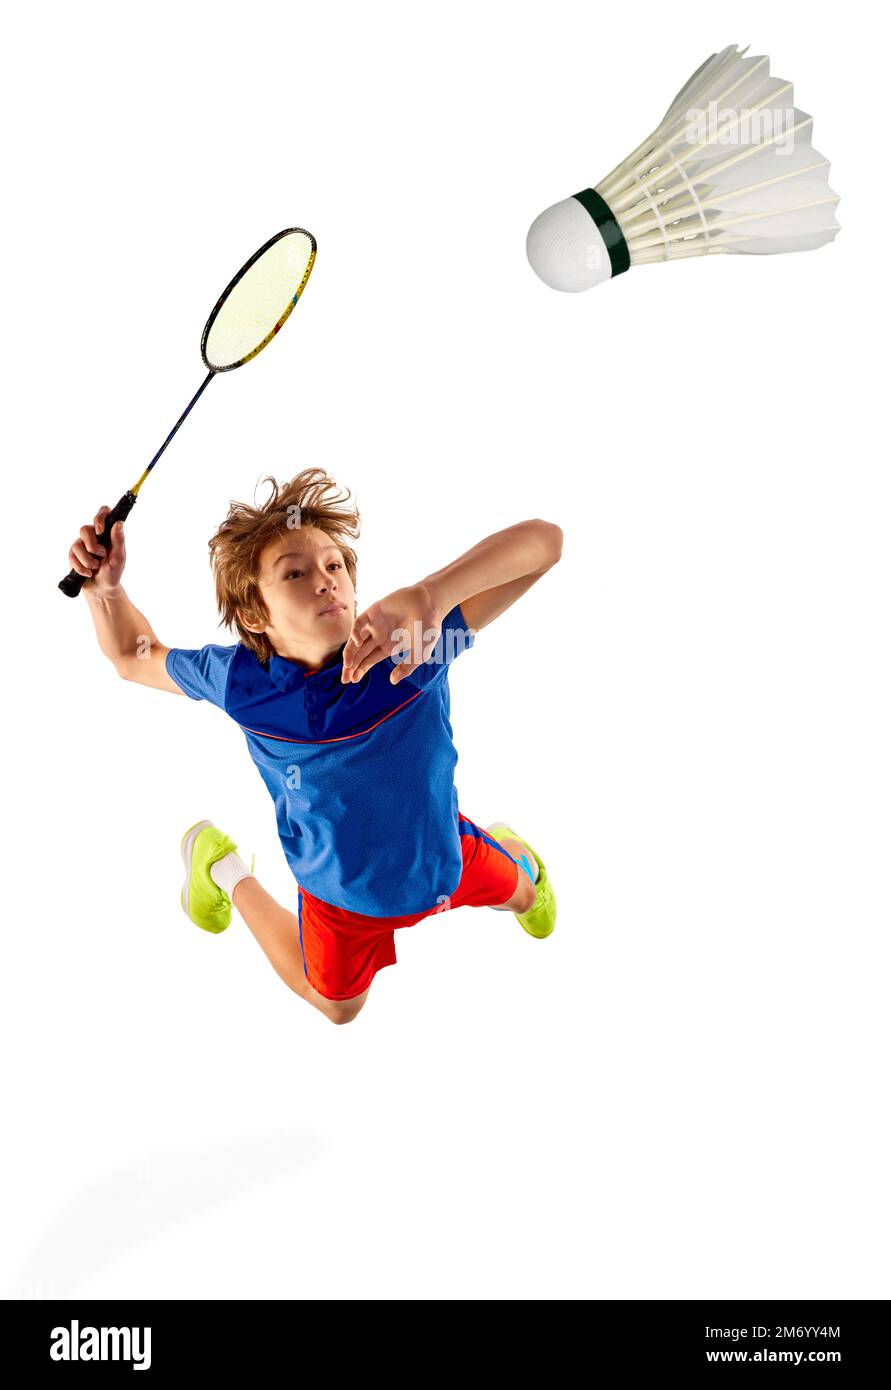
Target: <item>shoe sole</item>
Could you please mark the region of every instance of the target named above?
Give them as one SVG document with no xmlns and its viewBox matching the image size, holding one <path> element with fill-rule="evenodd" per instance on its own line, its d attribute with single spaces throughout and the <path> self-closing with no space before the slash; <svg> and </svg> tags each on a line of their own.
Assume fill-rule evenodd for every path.
<svg viewBox="0 0 891 1390">
<path fill-rule="evenodd" d="M 205 818 L 192 826 L 185 834 L 181 843 L 181 850 L 185 873 L 185 878 L 181 896 L 181 904 L 187 916 L 192 920 L 189 913 L 189 888 L 191 877 L 191 857 L 194 843 L 199 833 L 213 824 Z"/>
</svg>

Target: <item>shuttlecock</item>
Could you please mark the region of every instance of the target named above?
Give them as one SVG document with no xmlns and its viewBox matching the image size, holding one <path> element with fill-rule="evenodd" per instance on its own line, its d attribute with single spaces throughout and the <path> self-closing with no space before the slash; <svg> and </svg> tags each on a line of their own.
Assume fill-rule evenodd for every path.
<svg viewBox="0 0 891 1390">
<path fill-rule="evenodd" d="M 681 88 L 656 130 L 600 183 L 550 207 L 536 218 L 527 235 L 527 256 L 535 272 L 551 288 L 573 292 L 587 289 L 638 264 L 720 253 L 765 254 L 813 249 L 833 239 L 839 227 L 833 211 L 840 198 L 828 187 L 829 162 L 817 153 L 811 142 L 813 118 L 794 107 L 792 83 L 770 75 L 768 57 L 748 57 L 735 44 L 710 57 Z"/>
</svg>

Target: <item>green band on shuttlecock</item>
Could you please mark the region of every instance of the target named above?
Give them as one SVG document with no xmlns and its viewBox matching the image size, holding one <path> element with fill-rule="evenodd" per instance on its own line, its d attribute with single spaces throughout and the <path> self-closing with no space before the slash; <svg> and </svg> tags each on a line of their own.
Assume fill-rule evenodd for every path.
<svg viewBox="0 0 891 1390">
<path fill-rule="evenodd" d="M 583 206 L 597 226 L 609 254 L 613 277 L 628 270 L 630 266 L 630 255 L 627 243 L 622 231 L 614 215 L 606 202 L 594 189 L 588 188 L 573 195 Z"/>
</svg>

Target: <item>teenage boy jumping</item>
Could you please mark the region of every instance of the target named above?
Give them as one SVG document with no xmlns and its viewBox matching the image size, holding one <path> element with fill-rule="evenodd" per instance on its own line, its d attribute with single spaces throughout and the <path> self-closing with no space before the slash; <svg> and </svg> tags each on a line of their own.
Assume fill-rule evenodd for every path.
<svg viewBox="0 0 891 1390">
<path fill-rule="evenodd" d="M 123 679 L 214 703 L 237 722 L 274 802 L 281 845 L 298 885 L 296 915 L 269 895 L 237 854 L 237 844 L 206 819 L 189 828 L 182 840 L 185 880 L 180 902 L 194 924 L 216 934 L 229 926 L 233 902 L 282 980 L 335 1023 L 349 1022 L 364 1005 L 375 972 L 396 962 L 394 932 L 434 913 L 466 905 L 511 910 L 529 935 L 545 938 L 556 926 L 556 900 L 539 854 L 504 822 L 483 829 L 460 812 L 453 774 L 457 759 L 449 716 L 448 666 L 480 630 L 517 601 L 562 555 L 562 530 L 551 522 L 529 519 L 487 537 L 452 563 L 356 612 L 357 555 L 347 542 L 359 536 L 360 516 L 321 468 L 309 468 L 273 490 L 262 507 L 235 503 L 208 545 L 221 621 L 238 632 L 238 643 L 185 649 L 164 646 L 120 586 L 125 563 L 123 524 L 116 523 L 108 553 L 98 541 L 109 508 L 104 505 L 69 550 L 70 565 L 88 579 L 83 588 L 101 649 Z"/>
</svg>

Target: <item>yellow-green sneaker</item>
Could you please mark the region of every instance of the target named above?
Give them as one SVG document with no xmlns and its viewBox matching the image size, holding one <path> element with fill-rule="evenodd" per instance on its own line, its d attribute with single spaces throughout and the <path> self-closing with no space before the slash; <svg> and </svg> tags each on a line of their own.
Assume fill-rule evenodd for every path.
<svg viewBox="0 0 891 1390">
<path fill-rule="evenodd" d="M 210 873 L 210 866 L 230 851 L 235 852 L 237 847 L 228 837 L 208 820 L 202 820 L 191 827 L 184 835 L 181 846 L 186 875 L 181 894 L 181 905 L 192 922 L 206 931 L 219 934 L 230 925 L 232 910 L 231 898 L 214 881 Z"/>
<path fill-rule="evenodd" d="M 500 843 L 506 836 L 519 841 L 538 863 L 539 876 L 535 883 L 536 897 L 532 907 L 525 913 L 513 913 L 528 934 L 540 939 L 549 936 L 555 929 L 557 907 L 555 895 L 543 862 L 532 846 L 505 823 L 497 823 L 488 829 L 488 833 Z"/>
</svg>

